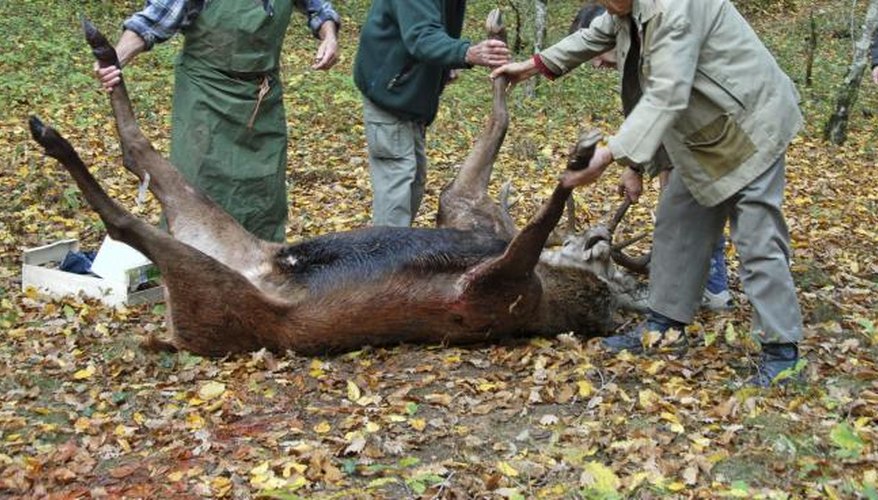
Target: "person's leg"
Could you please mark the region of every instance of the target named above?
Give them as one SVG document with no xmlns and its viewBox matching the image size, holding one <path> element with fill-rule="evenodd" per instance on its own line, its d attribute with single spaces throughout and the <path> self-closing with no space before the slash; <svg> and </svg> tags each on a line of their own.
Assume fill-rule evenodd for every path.
<svg viewBox="0 0 878 500">
<path fill-rule="evenodd" d="M 702 302 L 702 307 L 714 311 L 729 310 L 732 306 L 732 301 L 728 283 L 727 265 L 725 255 L 725 236 L 721 233 L 710 259 L 710 265 L 707 282 L 704 291 Z"/>
<path fill-rule="evenodd" d="M 412 221 L 416 216 L 424 196 L 427 172 L 427 159 L 425 149 L 425 142 L 426 126 L 418 123 L 411 123 L 413 128 L 414 148 L 416 167 L 415 177 L 412 184 L 411 195 L 411 205 L 410 212 Z"/>
<path fill-rule="evenodd" d="M 646 331 L 664 332 L 670 329 L 682 330 L 692 319 L 701 303 L 703 287 L 707 278 L 710 255 L 725 223 L 727 213 L 725 206 L 705 207 L 697 203 L 688 190 L 679 175 L 672 171 L 667 188 L 661 194 L 654 233 L 650 273 L 649 310 L 647 320 L 631 331 L 624 334 L 604 339 L 603 344 L 608 350 L 615 351 L 624 349 L 636 351 L 642 333 Z"/>
<path fill-rule="evenodd" d="M 701 303 L 702 291 L 708 275 L 711 254 L 724 226 L 727 214 L 726 206 L 708 207 L 702 206 L 692 196 L 682 179 L 676 172 L 672 172 L 667 186 L 660 198 L 653 238 L 653 246 L 649 277 L 650 287 L 649 309 L 681 323 L 690 323 Z"/>
<path fill-rule="evenodd" d="M 731 215 L 732 238 L 736 246 L 740 262 L 740 276 L 744 291 L 753 309 L 753 333 L 763 348 L 760 376 L 753 382 L 759 385 L 768 385 L 778 373 L 793 366 L 798 358 L 797 346 L 802 338 L 802 318 L 790 269 L 790 250 L 788 229 L 783 216 L 781 207 L 783 199 L 785 164 L 782 156 L 772 167 L 733 197 L 734 209 Z"/>
<path fill-rule="evenodd" d="M 373 225 L 402 226 L 410 226 L 414 214 L 412 210 L 416 194 L 412 190 L 418 174 L 418 166 L 416 156 L 416 140 L 414 132 L 418 126 L 414 123 L 400 119 L 380 108 L 368 99 L 364 98 L 363 106 L 373 192 L 372 213 Z"/>
</svg>

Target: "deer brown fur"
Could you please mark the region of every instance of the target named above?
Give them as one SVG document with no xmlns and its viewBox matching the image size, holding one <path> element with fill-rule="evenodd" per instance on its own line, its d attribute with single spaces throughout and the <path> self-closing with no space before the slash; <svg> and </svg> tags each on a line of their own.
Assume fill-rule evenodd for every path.
<svg viewBox="0 0 878 500">
<path fill-rule="evenodd" d="M 518 232 L 507 213 L 486 195 L 492 167 L 507 129 L 506 82 L 501 78 L 493 82 L 494 107 L 486 128 L 452 184 L 442 193 L 437 229 L 373 227 L 331 234 L 289 245 L 261 241 L 246 231 L 216 204 L 192 187 L 167 160 L 154 150 L 139 128 L 123 81 L 110 96 L 122 148 L 124 166 L 147 184 L 167 215 L 168 233 L 133 216 L 106 194 L 65 138 L 33 117 L 30 124 L 33 137 L 70 172 L 89 204 L 98 212 L 111 236 L 141 251 L 159 267 L 166 290 L 169 338 L 163 345 L 212 356 L 267 348 L 276 351 L 291 350 L 307 354 L 349 350 L 362 346 L 407 343 L 471 343 L 511 336 L 546 335 L 572 331 L 590 335 L 604 334 L 611 327 L 615 287 L 608 235 L 598 230 L 586 249 L 592 262 L 542 253 L 546 239 L 559 220 L 570 191 L 559 184 L 528 225 Z M 100 65 L 116 64 L 116 53 L 104 37 L 85 21 L 86 36 Z M 577 144 L 568 168 L 585 167 L 600 136 L 592 133 Z M 489 28 L 500 36 L 499 16 L 489 17 Z"/>
</svg>

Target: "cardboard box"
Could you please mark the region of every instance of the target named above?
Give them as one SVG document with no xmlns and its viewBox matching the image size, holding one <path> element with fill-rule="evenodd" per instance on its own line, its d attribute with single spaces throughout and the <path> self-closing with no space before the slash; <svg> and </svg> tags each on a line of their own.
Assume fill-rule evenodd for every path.
<svg viewBox="0 0 878 500">
<path fill-rule="evenodd" d="M 73 238 L 24 251 L 22 265 L 22 290 L 32 287 L 52 297 L 81 294 L 85 296 L 95 298 L 110 306 L 134 305 L 145 303 L 154 303 L 163 300 L 164 290 L 162 286 L 155 286 L 141 290 L 136 290 L 146 276 L 156 274 L 155 268 L 147 260 L 145 263 L 117 258 L 119 254 L 113 253 L 111 260 L 123 268 L 121 272 L 116 268 L 112 274 L 113 280 L 91 275 L 85 275 L 61 271 L 58 267 L 69 251 L 79 251 L 79 242 Z M 104 249 L 107 245 L 118 250 L 118 243 L 105 241 L 99 254 L 106 253 Z M 132 261 L 143 265 L 131 265 Z"/>
</svg>

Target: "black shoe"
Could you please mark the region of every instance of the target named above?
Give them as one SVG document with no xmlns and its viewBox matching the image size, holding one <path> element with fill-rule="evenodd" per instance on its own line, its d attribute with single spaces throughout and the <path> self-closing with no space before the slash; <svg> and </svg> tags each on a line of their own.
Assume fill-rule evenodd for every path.
<svg viewBox="0 0 878 500">
<path fill-rule="evenodd" d="M 685 324 L 671 319 L 650 310 L 647 319 L 630 330 L 618 335 L 603 338 L 601 342 L 604 348 L 609 352 L 616 353 L 626 350 L 634 354 L 642 353 L 646 350 L 652 351 L 681 353 L 686 351 L 688 347 L 688 342 L 685 332 Z"/>
<path fill-rule="evenodd" d="M 757 374 L 748 381 L 750 385 L 766 388 L 775 385 L 785 385 L 798 376 L 794 371 L 799 359 L 797 344 L 791 343 L 767 343 L 762 345 L 762 351 L 757 369 Z"/>
</svg>

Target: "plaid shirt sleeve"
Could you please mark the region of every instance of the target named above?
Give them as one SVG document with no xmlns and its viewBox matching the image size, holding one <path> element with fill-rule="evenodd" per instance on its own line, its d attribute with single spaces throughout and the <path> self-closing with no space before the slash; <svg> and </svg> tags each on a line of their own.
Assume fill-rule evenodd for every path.
<svg viewBox="0 0 878 500">
<path fill-rule="evenodd" d="M 166 41 L 182 28 L 203 7 L 204 1 L 170 0 L 147 0 L 144 8 L 123 22 L 123 27 L 139 35 L 145 41 L 147 50 L 151 49 L 155 44 Z"/>
<path fill-rule="evenodd" d="M 322 0 L 295 0 L 295 7 L 301 12 L 307 15 L 308 21 L 308 25 L 314 36 L 318 37 L 320 26 L 327 21 L 334 21 L 339 28 L 341 24 L 341 20 L 339 15 L 334 9 L 330 1 Z"/>
</svg>

